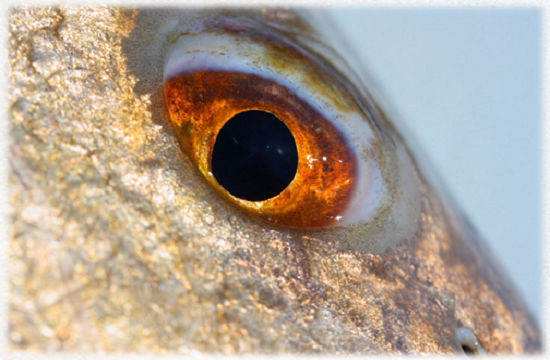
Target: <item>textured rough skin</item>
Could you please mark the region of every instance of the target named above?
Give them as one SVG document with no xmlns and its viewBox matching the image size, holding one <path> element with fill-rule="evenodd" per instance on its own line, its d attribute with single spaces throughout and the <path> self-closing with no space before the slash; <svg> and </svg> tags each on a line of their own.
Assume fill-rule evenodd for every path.
<svg viewBox="0 0 550 360">
<path fill-rule="evenodd" d="M 10 345 L 12 350 L 43 351 L 222 353 L 333 353 L 338 354 L 380 352 L 413 353 L 449 353 L 461 350 L 454 331 L 458 326 L 472 329 L 488 353 L 534 352 L 541 349 L 540 333 L 511 284 L 465 222 L 442 201 L 419 174 L 422 213 L 417 234 L 380 254 L 340 249 L 323 233 L 276 228 L 248 216 L 222 200 L 205 181 L 182 152 L 170 124 L 153 121 L 154 96 L 135 87 L 139 76 L 129 70 L 122 43 L 136 27 L 137 11 L 96 7 L 92 8 L 14 8 L 9 13 L 10 105 L 10 166 L 11 234 L 10 251 Z"/>
</svg>

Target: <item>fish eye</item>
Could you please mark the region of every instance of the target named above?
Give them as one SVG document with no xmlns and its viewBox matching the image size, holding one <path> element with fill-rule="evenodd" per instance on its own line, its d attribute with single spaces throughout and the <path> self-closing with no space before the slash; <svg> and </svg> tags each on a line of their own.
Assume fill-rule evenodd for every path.
<svg viewBox="0 0 550 360">
<path fill-rule="evenodd" d="M 293 38 L 253 23 L 237 26 L 228 19 L 218 19 L 212 27 L 193 33 L 179 34 L 172 43 L 165 58 L 164 77 L 164 93 L 171 120 L 184 150 L 205 178 L 221 196 L 241 209 L 268 222 L 282 226 L 300 228 L 323 228 L 356 223 L 372 217 L 387 201 L 393 177 L 386 176 L 393 165 L 373 120 L 364 110 L 342 75 L 327 62 L 298 46 Z"/>
</svg>

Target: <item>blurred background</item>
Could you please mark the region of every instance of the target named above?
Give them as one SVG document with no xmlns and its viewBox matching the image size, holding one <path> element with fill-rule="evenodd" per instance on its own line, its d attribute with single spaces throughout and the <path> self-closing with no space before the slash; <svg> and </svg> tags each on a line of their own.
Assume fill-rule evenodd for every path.
<svg viewBox="0 0 550 360">
<path fill-rule="evenodd" d="M 536 8 L 481 8 L 431 9 L 363 8 L 331 8 L 327 10 L 348 45 L 357 55 L 407 129 L 427 156 L 433 167 L 462 209 L 489 244 L 507 270 L 542 326 L 542 244 L 541 240 L 542 156 L 542 112 L 541 47 L 542 11 Z"/>
</svg>

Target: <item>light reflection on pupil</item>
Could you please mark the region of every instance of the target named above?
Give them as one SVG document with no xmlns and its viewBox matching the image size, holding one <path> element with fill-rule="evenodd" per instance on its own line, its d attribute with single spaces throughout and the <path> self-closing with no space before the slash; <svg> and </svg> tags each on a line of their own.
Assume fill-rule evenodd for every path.
<svg viewBox="0 0 550 360">
<path fill-rule="evenodd" d="M 212 154 L 212 172 L 219 184 L 225 188 L 230 194 L 238 198 L 251 201 L 260 201 L 275 197 L 285 189 L 295 177 L 298 164 L 298 153 L 294 137 L 286 125 L 271 113 L 253 110 L 240 113 L 231 118 L 222 128 L 218 134 Z"/>
</svg>

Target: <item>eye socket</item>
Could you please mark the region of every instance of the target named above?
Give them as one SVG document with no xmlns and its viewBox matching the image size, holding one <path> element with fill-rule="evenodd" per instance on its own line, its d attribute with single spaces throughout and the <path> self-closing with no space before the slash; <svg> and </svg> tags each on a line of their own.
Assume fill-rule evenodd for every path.
<svg viewBox="0 0 550 360">
<path fill-rule="evenodd" d="M 166 57 L 164 76 L 164 91 L 171 119 L 183 147 L 192 161 L 219 194 L 243 210 L 274 224 L 292 227 L 315 228 L 349 224 L 367 218 L 380 205 L 386 186 L 380 167 L 382 155 L 375 132 L 354 98 L 328 68 L 320 66 L 317 62 L 274 34 L 245 27 L 236 33 L 222 33 L 209 29 L 196 34 L 181 34 L 172 45 Z M 272 156 L 271 144 L 283 152 L 289 150 L 288 156 Z"/>
</svg>

